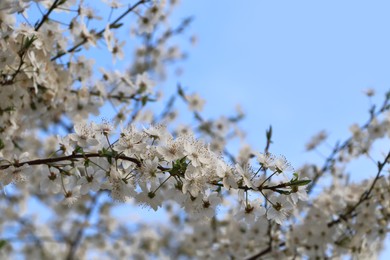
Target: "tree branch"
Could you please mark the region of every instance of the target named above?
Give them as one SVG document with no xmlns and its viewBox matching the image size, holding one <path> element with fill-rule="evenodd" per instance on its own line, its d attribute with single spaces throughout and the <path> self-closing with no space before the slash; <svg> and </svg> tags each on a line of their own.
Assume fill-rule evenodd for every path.
<svg viewBox="0 0 390 260">
<path fill-rule="evenodd" d="M 33 165 L 43 165 L 64 161 L 75 161 L 78 159 L 84 159 L 98 157 L 107 157 L 109 156 L 99 153 L 87 153 L 83 154 L 74 154 L 66 156 L 51 158 L 38 159 L 24 162 L 16 162 L 5 165 L 1 165 L 0 168 L 2 170 L 9 168 L 11 166 L 19 167 L 25 164 L 32 166 Z M 141 167 L 141 163 L 138 159 L 122 155 L 117 155 L 119 156 L 113 156 L 113 158 L 118 159 L 120 159 L 133 162 L 134 163 L 139 167 Z"/>
<path fill-rule="evenodd" d="M 35 26 L 35 31 L 38 31 L 42 25 L 46 22 L 47 19 L 48 21 L 49 16 L 54 9 L 59 5 L 62 3 L 58 4 L 58 2 L 61 0 L 55 0 L 44 16 L 43 16 L 41 21 Z"/>
<path fill-rule="evenodd" d="M 328 227 L 331 227 L 336 224 L 344 220 L 346 221 L 348 218 L 352 216 L 352 214 L 357 208 L 360 205 L 365 201 L 369 199 L 370 195 L 376 184 L 385 165 L 389 162 L 390 158 L 390 150 L 383 162 L 378 162 L 378 170 L 377 174 L 370 187 L 370 188 L 361 195 L 359 200 L 355 205 L 348 209 L 345 213 L 341 214 L 340 214 L 338 218 L 328 223 Z"/>
</svg>

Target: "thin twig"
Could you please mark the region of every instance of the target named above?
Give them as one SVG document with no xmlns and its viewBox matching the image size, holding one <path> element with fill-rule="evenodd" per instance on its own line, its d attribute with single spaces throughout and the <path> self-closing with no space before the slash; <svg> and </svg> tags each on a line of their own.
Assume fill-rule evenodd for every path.
<svg viewBox="0 0 390 260">
<path fill-rule="evenodd" d="M 321 169 L 317 171 L 316 175 L 313 178 L 311 183 L 308 188 L 308 194 L 309 194 L 313 191 L 314 187 L 325 172 L 329 170 L 332 166 L 335 160 L 336 155 L 341 151 L 348 147 L 352 142 L 353 141 L 353 137 L 352 136 L 347 139 L 341 144 L 337 143 L 325 161 Z M 388 103 L 389 99 L 386 95 L 386 97 L 380 109 L 375 113 L 371 113 L 369 120 L 363 125 L 359 128 L 362 130 L 367 129 L 369 126 L 374 116 L 375 117 L 390 109 Z"/>
</svg>

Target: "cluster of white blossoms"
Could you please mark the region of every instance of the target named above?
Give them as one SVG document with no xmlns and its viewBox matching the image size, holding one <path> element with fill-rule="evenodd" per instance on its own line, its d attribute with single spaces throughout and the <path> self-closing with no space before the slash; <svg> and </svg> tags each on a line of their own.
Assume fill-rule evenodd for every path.
<svg viewBox="0 0 390 260">
<path fill-rule="evenodd" d="M 373 106 L 367 124 L 351 126 L 351 137 L 334 145 L 323 165 L 308 164 L 296 171 L 285 157 L 272 155 L 272 127 L 266 133 L 266 145 L 263 152 L 257 152 L 245 143 L 245 136 L 238 123 L 245 115 L 238 107 L 235 115 L 209 119 L 201 115 L 206 102 L 197 92 L 186 93 L 179 83 L 177 91 L 162 108 L 155 109 L 154 103 L 166 101 L 159 84 L 166 75 L 168 65 L 174 65 L 186 56 L 172 38 L 184 34 L 192 19 L 186 17 L 176 27 L 171 25 L 169 18 L 179 1 L 175 0 L 105 0 L 101 2 L 84 0 L 1 0 L 0 5 L 0 169 L 0 258 L 61 259 L 145 259 L 150 258 L 191 259 L 251 259 L 340 258 L 349 255 L 359 258 L 372 258 L 380 251 L 389 228 L 390 218 L 389 151 L 377 157 L 369 179 L 360 183 L 351 182 L 346 169 L 349 162 L 363 156 L 371 157 L 376 141 L 390 138 L 389 92 L 381 106 Z M 306 145 L 307 150 L 320 149 L 327 136 L 323 130 Z M 104 65 L 101 60 L 113 62 L 126 61 L 129 66 L 124 70 Z M 236 138 L 243 144 L 237 154 L 227 150 L 229 142 Z M 135 213 L 143 207 L 154 209 L 137 219 L 126 212 L 131 207 Z M 191 124 L 178 124 L 179 114 L 195 118 Z M 105 112 L 104 120 L 90 119 Z M 165 221 L 146 221 L 153 216 Z M 182 100 L 188 111 L 176 104 Z M 368 91 L 369 98 L 376 93 Z"/>
<path fill-rule="evenodd" d="M 305 189 L 300 189 L 311 181 L 299 179 L 297 172 L 292 179 L 276 183 L 271 181 L 272 175 L 286 175 L 292 172 L 292 168 L 283 156 L 275 157 L 268 154 L 258 154 L 259 169 L 255 172 L 249 164 L 230 166 L 208 146 L 190 134 L 180 135 L 175 139 L 161 124 L 140 130 L 133 125 L 122 128 L 117 141 L 110 140 L 115 128 L 107 122 L 100 124 L 80 122 L 75 124 L 75 132 L 60 138 L 59 153 L 55 156 L 45 159 L 28 159 L 26 152 L 18 158 L 8 159 L 2 157 L 0 182 L 4 185 L 23 181 L 27 182 L 33 171 L 39 170 L 43 174 L 40 186 L 42 191 L 64 195 L 64 201 L 68 206 L 73 205 L 83 195 L 102 190 L 108 190 L 114 200 L 123 202 L 133 199 L 156 210 L 166 201 L 174 201 L 190 212 L 195 210 L 198 217 L 214 217 L 215 209 L 223 202 L 221 188 L 227 191 L 242 191 L 247 197 L 249 193 L 258 193 L 267 200 L 269 207 L 265 207 L 263 201 L 258 198 L 252 201 L 239 197 L 242 203 L 235 218 L 253 221 L 267 212 L 267 218 L 282 224 L 299 199 L 307 200 Z M 264 196 L 266 191 L 272 191 L 280 195 Z M 272 171 L 268 178 L 264 173 L 268 170 Z"/>
</svg>

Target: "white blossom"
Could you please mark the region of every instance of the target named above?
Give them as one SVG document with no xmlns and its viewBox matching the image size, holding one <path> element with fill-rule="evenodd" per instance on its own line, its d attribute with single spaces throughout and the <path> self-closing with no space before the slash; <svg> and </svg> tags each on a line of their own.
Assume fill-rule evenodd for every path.
<svg viewBox="0 0 390 260">
<path fill-rule="evenodd" d="M 285 221 L 290 212 L 293 208 L 292 204 L 283 196 L 276 196 L 274 195 L 269 198 L 269 201 L 273 204 L 268 208 L 267 213 L 267 218 L 271 220 L 273 220 L 277 223 L 281 225 L 283 224 L 283 221 Z"/>
</svg>

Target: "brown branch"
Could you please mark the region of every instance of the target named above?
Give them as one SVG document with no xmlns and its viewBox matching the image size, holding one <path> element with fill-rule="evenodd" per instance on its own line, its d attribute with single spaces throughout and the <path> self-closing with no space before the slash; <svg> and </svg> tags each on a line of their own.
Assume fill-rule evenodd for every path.
<svg viewBox="0 0 390 260">
<path fill-rule="evenodd" d="M 11 166 L 20 167 L 25 164 L 32 166 L 33 165 L 45 165 L 63 161 L 76 161 L 79 159 L 83 159 L 101 157 L 107 157 L 109 156 L 104 154 L 98 153 L 87 153 L 83 154 L 73 154 L 66 156 L 51 158 L 38 159 L 29 161 L 21 162 L 16 162 L 5 165 L 0 165 L 0 170 L 3 170 L 8 168 Z M 126 160 L 126 161 L 130 161 L 134 163 L 139 167 L 141 167 L 141 163 L 138 159 L 122 155 L 117 155 L 119 156 L 112 156 L 112 158 Z"/>
</svg>

